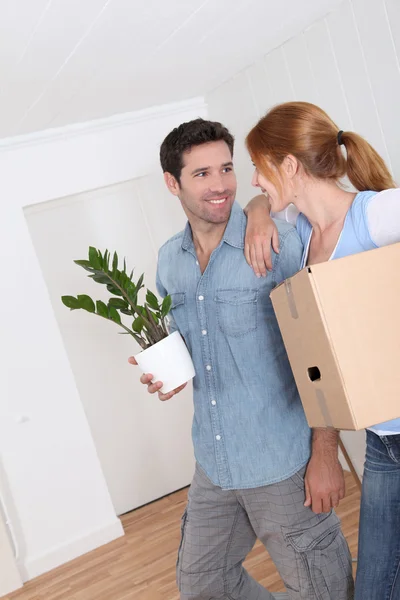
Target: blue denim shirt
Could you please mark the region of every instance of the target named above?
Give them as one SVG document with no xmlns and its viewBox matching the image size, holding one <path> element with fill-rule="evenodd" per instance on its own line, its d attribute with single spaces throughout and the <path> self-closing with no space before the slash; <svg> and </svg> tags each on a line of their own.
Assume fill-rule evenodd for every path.
<svg viewBox="0 0 400 600">
<path fill-rule="evenodd" d="M 257 487 L 281 481 L 291 476 L 307 462 L 310 455 L 311 437 L 270 299 L 270 292 L 277 284 L 299 270 L 302 256 L 302 245 L 295 229 L 286 223 L 277 221 L 280 238 L 280 254 L 273 254 L 273 271 L 265 278 L 258 279 L 245 260 L 244 247 L 246 217 L 238 204 L 234 204 L 222 241 L 212 254 L 207 268 L 202 274 L 198 263 L 190 226 L 172 238 L 159 251 L 157 285 L 160 296 L 170 294 L 172 298 L 172 329 L 178 329 L 184 338 L 194 361 L 196 376 L 193 381 L 194 395 L 194 418 L 192 431 L 196 460 L 212 482 L 224 489 L 240 489 Z"/>
</svg>

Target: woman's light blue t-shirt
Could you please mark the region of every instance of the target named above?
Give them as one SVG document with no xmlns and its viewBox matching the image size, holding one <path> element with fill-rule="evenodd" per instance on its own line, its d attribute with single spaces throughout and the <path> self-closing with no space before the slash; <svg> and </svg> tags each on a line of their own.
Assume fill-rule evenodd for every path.
<svg viewBox="0 0 400 600">
<path fill-rule="evenodd" d="M 367 208 L 370 201 L 377 192 L 369 191 L 365 191 L 357 194 L 346 216 L 343 228 L 336 247 L 332 255 L 331 259 L 335 259 L 378 248 L 371 237 L 368 225 Z M 312 230 L 312 226 L 304 214 L 300 213 L 296 222 L 296 227 L 303 244 L 304 249 L 302 261 L 302 267 L 306 266 Z M 400 418 L 399 418 L 368 428 L 380 435 L 400 433 Z"/>
</svg>

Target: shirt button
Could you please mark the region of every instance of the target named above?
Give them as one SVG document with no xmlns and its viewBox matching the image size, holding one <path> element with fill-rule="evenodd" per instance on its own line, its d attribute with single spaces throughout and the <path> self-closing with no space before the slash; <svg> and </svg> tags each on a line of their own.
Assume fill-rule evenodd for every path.
<svg viewBox="0 0 400 600">
<path fill-rule="evenodd" d="M 216 435 L 216 440 L 219 441 L 221 440 L 221 436 L 220 435 Z"/>
<path fill-rule="evenodd" d="M 206 367 L 207 371 L 211 371 L 211 367 L 212 369 L 211 365 L 207 365 Z"/>
<path fill-rule="evenodd" d="M 214 400 L 212 400 L 211 403 L 214 407 L 216 405 L 216 401 Z"/>
<path fill-rule="evenodd" d="M 202 334 L 203 336 L 207 335 L 207 330 L 202 330 Z"/>
<path fill-rule="evenodd" d="M 203 301 L 204 300 L 204 296 L 202 295 L 201 294 L 198 298 L 199 301 Z"/>
<path fill-rule="evenodd" d="M 199 265 L 199 261 L 196 260 L 196 265 Z"/>
</svg>

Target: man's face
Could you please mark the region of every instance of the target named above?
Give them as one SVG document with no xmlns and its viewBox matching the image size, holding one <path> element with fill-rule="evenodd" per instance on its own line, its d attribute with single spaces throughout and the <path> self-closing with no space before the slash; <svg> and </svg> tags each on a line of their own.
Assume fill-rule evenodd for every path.
<svg viewBox="0 0 400 600">
<path fill-rule="evenodd" d="M 233 203 L 235 199 L 237 185 L 236 178 L 233 168 L 232 157 L 228 145 L 223 141 L 217 141 L 195 146 L 183 155 L 183 164 L 180 185 L 170 173 L 164 173 L 165 180 L 169 189 L 174 195 L 178 196 L 189 219 L 194 217 L 209 224 L 222 224 L 228 221 Z"/>
</svg>

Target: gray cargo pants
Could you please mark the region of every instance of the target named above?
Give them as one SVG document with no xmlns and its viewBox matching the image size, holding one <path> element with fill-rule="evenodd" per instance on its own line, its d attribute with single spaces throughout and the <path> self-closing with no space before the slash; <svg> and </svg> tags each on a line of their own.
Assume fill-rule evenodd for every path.
<svg viewBox="0 0 400 600">
<path fill-rule="evenodd" d="M 242 564 L 258 537 L 262 541 L 279 571 L 291 600 L 351 600 L 353 596 L 352 562 L 348 547 L 340 528 L 340 522 L 335 513 L 317 515 L 304 506 L 304 469 L 282 482 L 254 489 L 226 491 L 214 485 L 206 476 L 200 467 L 196 465 L 196 471 L 189 493 L 188 504 L 182 519 L 182 535 L 177 564 L 177 580 L 182 600 L 272 600 L 274 596 L 247 574 Z"/>
</svg>

